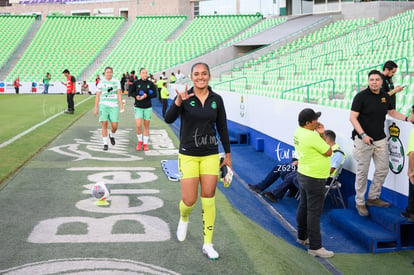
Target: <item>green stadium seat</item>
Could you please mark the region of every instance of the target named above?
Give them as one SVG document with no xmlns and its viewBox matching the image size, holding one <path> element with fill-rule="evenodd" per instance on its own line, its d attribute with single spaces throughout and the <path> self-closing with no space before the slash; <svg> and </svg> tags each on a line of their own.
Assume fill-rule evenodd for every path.
<svg viewBox="0 0 414 275">
<path fill-rule="evenodd" d="M 104 47 L 124 21 L 124 19 L 120 17 L 107 18 L 103 17 L 60 17 L 48 16 L 41 26 L 33 40 L 6 79 L 9 81 L 16 75 L 21 75 L 28 68 L 33 68 L 33 71 L 21 77 L 21 81 L 40 81 L 46 72 L 50 72 L 53 80 L 63 80 L 62 70 L 68 68 L 74 76 L 79 75 Z M 99 34 L 95 32 L 99 29 Z M 96 33 L 96 35 L 91 35 L 91 33 Z"/>
<path fill-rule="evenodd" d="M 36 16 L 22 16 L 0 16 L 0 38 L 2 42 L 0 44 L 0 68 L 1 68 L 17 47 L 24 37 L 29 29 L 35 21 Z"/>
<path fill-rule="evenodd" d="M 150 73 L 158 72 L 163 70 L 176 64 L 182 63 L 205 53 L 262 18 L 259 16 L 236 15 L 238 16 L 198 16 L 186 27 L 176 39 L 172 41 L 168 41 L 168 37 L 187 19 L 183 16 L 169 16 L 137 17 L 132 25 L 128 30 L 121 40 L 103 63 L 89 79 L 91 82 L 97 73 L 103 71 L 104 66 L 110 62 L 114 68 L 114 77 L 120 78 L 123 73 L 133 69 L 137 70 L 141 67 L 145 67 Z M 203 37 L 198 36 L 201 29 L 203 33 Z M 142 39 L 142 37 L 149 37 L 149 39 Z"/>
</svg>

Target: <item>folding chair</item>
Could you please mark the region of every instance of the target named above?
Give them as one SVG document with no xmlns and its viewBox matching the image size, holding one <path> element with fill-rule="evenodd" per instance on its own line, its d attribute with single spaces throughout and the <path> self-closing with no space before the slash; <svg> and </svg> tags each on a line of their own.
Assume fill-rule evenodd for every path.
<svg viewBox="0 0 414 275">
<path fill-rule="evenodd" d="M 325 200 L 328 195 L 330 195 L 331 199 L 332 199 L 338 207 L 340 201 L 344 209 L 346 208 L 343 197 L 341 191 L 341 184 L 338 180 L 339 176 L 342 171 L 343 165 L 346 159 L 346 155 L 344 154 L 343 153 L 344 156 L 339 166 L 327 180 L 327 183 L 325 187 Z M 335 193 L 336 190 L 336 195 Z"/>
</svg>

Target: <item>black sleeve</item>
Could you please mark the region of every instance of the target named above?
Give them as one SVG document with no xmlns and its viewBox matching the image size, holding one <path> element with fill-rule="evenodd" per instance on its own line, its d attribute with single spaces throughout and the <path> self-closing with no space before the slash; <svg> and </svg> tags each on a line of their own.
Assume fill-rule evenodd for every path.
<svg viewBox="0 0 414 275">
<path fill-rule="evenodd" d="M 387 81 L 386 77 L 382 74 L 381 73 L 382 82 L 383 80 L 382 86 L 382 90 L 387 93 L 390 91 L 390 88 Z"/>
<path fill-rule="evenodd" d="M 73 75 L 71 78 L 71 82 L 75 83 L 76 81 L 75 77 Z"/>
<path fill-rule="evenodd" d="M 153 84 L 155 83 L 150 82 L 150 89 L 154 92 L 151 94 L 148 93 L 148 97 L 150 98 L 154 98 L 157 97 L 157 89 L 155 85 Z"/>
<path fill-rule="evenodd" d="M 360 94 L 355 95 L 355 96 L 352 102 L 351 109 L 351 110 L 359 113 L 360 111 L 361 113 L 363 103 L 361 98 L 362 94 L 358 93 Z"/>
<path fill-rule="evenodd" d="M 390 97 L 388 93 L 384 93 L 386 94 L 384 95 L 386 98 L 388 105 L 387 109 L 390 110 L 396 109 L 395 108 L 395 98 L 394 99 L 394 101 L 391 95 Z M 395 97 L 395 95 L 393 95 L 394 97 Z"/>
<path fill-rule="evenodd" d="M 218 98 L 220 98 L 220 102 L 218 105 L 218 115 L 216 123 L 216 127 L 220 137 L 225 153 L 230 153 L 230 144 L 228 131 L 227 124 L 226 112 L 225 111 L 224 103 L 221 97 Z"/>
<path fill-rule="evenodd" d="M 135 99 L 135 94 L 137 83 L 138 82 L 134 81 L 133 84 L 128 86 L 128 97 L 134 97 Z"/>
<path fill-rule="evenodd" d="M 181 112 L 181 107 L 178 107 L 175 103 L 175 98 L 174 100 L 167 112 L 166 111 L 165 118 L 165 122 L 170 124 L 174 122 L 178 117 Z"/>
</svg>

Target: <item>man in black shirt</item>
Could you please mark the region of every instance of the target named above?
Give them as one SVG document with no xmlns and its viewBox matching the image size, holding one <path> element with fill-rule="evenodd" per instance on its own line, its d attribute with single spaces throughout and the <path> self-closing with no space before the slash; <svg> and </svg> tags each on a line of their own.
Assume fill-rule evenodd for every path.
<svg viewBox="0 0 414 275">
<path fill-rule="evenodd" d="M 382 80 L 380 71 L 372 70 L 368 76 L 368 88 L 357 94 L 354 98 L 351 109 L 350 120 L 354 128 L 352 135 L 354 140 L 354 149 L 353 156 L 357 163 L 356 177 L 355 182 L 356 198 L 356 205 L 359 215 L 368 217 L 369 213 L 365 205 L 365 195 L 367 188 L 367 180 L 370 163 L 372 158 L 375 165 L 375 173 L 368 194 L 367 205 L 372 206 L 389 207 L 389 203 L 379 199 L 381 192 L 381 188 L 388 173 L 389 158 L 388 147 L 384 130 L 384 124 L 387 114 L 396 119 L 410 122 L 410 118 L 396 111 L 392 106 L 389 95 L 381 90 Z"/>
<path fill-rule="evenodd" d="M 383 91 L 387 93 L 391 98 L 391 104 L 394 110 L 395 108 L 396 110 L 396 98 L 395 94 L 403 90 L 405 88 L 401 86 L 398 86 L 394 87 L 394 84 L 392 78 L 395 74 L 397 70 L 398 66 L 394 61 L 390 60 L 385 63 L 384 62 L 383 69 L 382 78 L 383 82 L 382 87 Z"/>
</svg>

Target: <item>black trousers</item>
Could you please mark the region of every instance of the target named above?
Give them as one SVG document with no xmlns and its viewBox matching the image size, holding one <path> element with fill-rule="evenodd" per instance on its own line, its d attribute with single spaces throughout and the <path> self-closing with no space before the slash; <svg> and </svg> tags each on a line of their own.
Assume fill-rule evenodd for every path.
<svg viewBox="0 0 414 275">
<path fill-rule="evenodd" d="M 164 118 L 168 107 L 168 99 L 162 99 L 162 114 Z"/>
<path fill-rule="evenodd" d="M 68 111 L 74 111 L 74 98 L 75 94 L 73 93 L 67 93 L 67 97 Z"/>
<path fill-rule="evenodd" d="M 409 182 L 409 189 L 408 202 L 407 207 L 406 209 L 409 213 L 414 214 L 414 185 Z"/>
<path fill-rule="evenodd" d="M 321 249 L 322 245 L 322 242 L 320 230 L 320 218 L 323 210 L 324 202 L 324 195 L 326 179 L 322 179 L 312 178 L 298 173 L 297 176 L 300 187 L 300 202 L 297 211 L 297 217 L 296 217 L 298 229 L 298 238 L 301 240 L 305 240 L 309 237 L 309 248 L 313 250 Z"/>
</svg>

